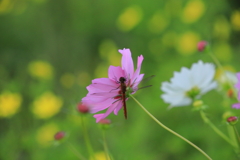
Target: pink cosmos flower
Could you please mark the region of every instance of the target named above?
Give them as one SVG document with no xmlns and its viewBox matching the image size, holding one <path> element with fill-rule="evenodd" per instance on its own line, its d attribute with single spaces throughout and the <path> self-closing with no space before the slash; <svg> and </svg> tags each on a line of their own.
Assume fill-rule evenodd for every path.
<svg viewBox="0 0 240 160">
<path fill-rule="evenodd" d="M 118 66 L 110 66 L 108 70 L 108 78 L 100 78 L 92 80 L 92 84 L 90 84 L 87 88 L 88 92 L 87 96 L 82 99 L 82 102 L 90 107 L 90 113 L 94 113 L 107 109 L 106 113 L 95 114 L 93 118 L 96 118 L 96 122 L 98 122 L 103 119 L 106 118 L 112 111 L 116 116 L 121 108 L 122 108 L 123 104 L 122 93 L 120 85 L 120 78 L 124 78 L 125 80 L 124 82 L 126 86 L 126 93 L 129 94 L 134 94 L 138 89 L 138 85 L 142 80 L 144 74 L 140 74 L 141 65 L 144 58 L 141 54 L 138 58 L 137 67 L 136 71 L 134 71 L 134 66 L 133 61 L 131 55 L 130 49 L 123 49 L 118 51 L 122 54 L 122 62 L 121 60 L 122 67 Z M 125 100 L 127 100 L 128 99 L 127 95 Z"/>
<path fill-rule="evenodd" d="M 238 80 L 237 84 L 235 84 L 235 88 L 239 89 L 238 90 L 238 100 L 240 100 L 240 73 L 239 71 L 236 75 Z M 240 109 L 240 103 L 237 103 L 235 104 L 232 105 L 233 108 Z"/>
</svg>

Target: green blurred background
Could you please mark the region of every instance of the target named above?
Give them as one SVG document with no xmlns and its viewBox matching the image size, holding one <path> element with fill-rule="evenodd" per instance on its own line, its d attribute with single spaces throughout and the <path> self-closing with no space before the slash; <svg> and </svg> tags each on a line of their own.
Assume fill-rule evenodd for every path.
<svg viewBox="0 0 240 160">
<path fill-rule="evenodd" d="M 141 74 L 145 72 L 145 76 L 156 75 L 150 82 L 154 86 L 135 93 L 135 97 L 152 113 L 162 122 L 197 145 L 209 154 L 214 160 L 233 160 L 237 159 L 232 147 L 214 133 L 202 120 L 198 112 L 193 112 L 191 106 L 175 108 L 167 110 L 168 105 L 159 98 L 162 93 L 160 89 L 161 82 L 170 80 L 174 71 L 179 71 L 182 66 L 189 67 L 200 59 L 206 62 L 214 62 L 207 54 L 197 52 L 196 46 L 198 41 L 207 40 L 221 63 L 232 71 L 239 71 L 240 47 L 239 43 L 240 19 L 240 2 L 236 0 L 229 1 L 225 0 L 155 0 L 149 1 L 137 0 L 0 0 L 0 160 L 41 160 L 52 159 L 56 160 L 77 159 L 65 143 L 54 146 L 53 137 L 56 132 L 62 130 L 66 132 L 68 141 L 80 152 L 86 157 L 88 157 L 81 126 L 81 116 L 76 110 L 76 106 L 87 93 L 86 86 L 90 84 L 92 79 L 106 77 L 109 65 L 120 66 L 121 55 L 116 50 L 130 47 L 134 62 L 141 53 L 144 57 Z M 112 127 L 106 133 L 110 152 L 116 160 L 201 160 L 206 158 L 188 144 L 160 127 L 151 119 L 131 100 L 131 99 L 127 102 L 129 119 L 125 120 L 122 111 L 117 117 L 112 114 L 108 117 L 112 122 Z M 227 111 L 237 112 L 227 107 L 223 107 L 226 102 L 221 94 L 216 91 L 212 91 L 203 97 L 210 107 L 207 111 L 210 118 L 220 130 L 227 133 L 226 124 L 221 117 Z M 101 131 L 91 114 L 84 118 L 88 121 L 88 130 L 94 150 L 100 156 L 98 160 L 104 160 L 101 156 L 103 149 Z"/>
</svg>

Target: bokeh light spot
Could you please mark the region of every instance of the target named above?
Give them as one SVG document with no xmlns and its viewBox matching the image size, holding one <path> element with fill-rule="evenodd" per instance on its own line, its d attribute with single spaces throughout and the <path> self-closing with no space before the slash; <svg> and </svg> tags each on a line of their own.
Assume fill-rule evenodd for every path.
<svg viewBox="0 0 240 160">
<path fill-rule="evenodd" d="M 171 47 L 175 45 L 176 44 L 177 34 L 173 31 L 168 31 L 170 32 L 166 32 L 162 37 L 162 41 L 163 45 L 168 46 L 166 47 Z"/>
<path fill-rule="evenodd" d="M 231 16 L 231 23 L 233 27 L 233 29 L 237 30 L 238 32 L 240 29 L 240 11 L 234 11 Z"/>
<path fill-rule="evenodd" d="M 223 40 L 227 40 L 229 38 L 231 30 L 230 25 L 227 19 L 223 16 L 220 16 L 215 20 L 214 25 L 214 33 L 213 33 L 215 37 L 219 38 Z"/>
<path fill-rule="evenodd" d="M 110 64 L 115 66 L 119 66 L 120 65 L 121 55 L 118 51 L 118 49 L 116 45 L 112 40 L 108 39 L 102 41 L 99 47 L 99 51 L 100 55 L 103 59 L 107 59 L 109 63 Z"/>
<path fill-rule="evenodd" d="M 168 23 L 168 18 L 166 16 L 165 17 L 163 13 L 160 12 L 162 11 L 157 11 L 152 17 L 149 21 L 148 24 L 148 28 L 150 32 L 155 33 L 161 33 L 167 26 L 169 22 Z"/>
<path fill-rule="evenodd" d="M 97 67 L 95 71 L 95 76 L 98 77 L 108 77 L 108 73 L 107 73 L 109 66 L 108 64 L 104 63 L 100 63 Z"/>
<path fill-rule="evenodd" d="M 46 125 L 45 125 L 40 128 L 37 130 L 36 139 L 39 144 L 43 147 L 47 147 L 51 145 L 54 140 L 54 136 L 59 130 L 59 129 L 57 125 L 53 123 L 51 123 Z"/>
<path fill-rule="evenodd" d="M 0 14 L 7 13 L 11 11 L 13 7 L 13 5 L 10 0 L 1 0 L 0 3 Z"/>
<path fill-rule="evenodd" d="M 224 42 L 219 42 L 221 43 L 216 44 L 213 46 L 213 50 L 216 56 L 220 61 L 229 62 L 232 58 L 232 52 L 231 48 L 228 43 Z"/>
<path fill-rule="evenodd" d="M 82 87 L 86 87 L 86 84 L 87 86 L 90 82 L 90 77 L 89 73 L 85 72 L 82 72 L 78 74 L 77 79 L 77 84 Z"/>
<path fill-rule="evenodd" d="M 3 92 L 0 96 L 0 117 L 8 117 L 12 116 L 19 110 L 22 100 L 22 99 L 21 95 L 17 93 L 13 93 L 5 91 L 6 92 Z"/>
<path fill-rule="evenodd" d="M 66 88 L 71 88 L 74 84 L 75 80 L 75 76 L 73 74 L 69 73 L 66 73 L 62 75 L 60 79 L 61 84 Z"/>
<path fill-rule="evenodd" d="M 184 2 L 180 1 L 172 0 L 167 0 L 166 2 L 165 0 L 164 12 L 171 16 L 179 16 L 180 13 L 182 9 L 182 3 Z"/>
<path fill-rule="evenodd" d="M 190 23 L 196 22 L 203 14 L 205 10 L 205 6 L 203 2 L 200 0 L 192 0 L 190 1 L 189 1 L 184 9 L 182 14 L 182 18 L 183 22 Z"/>
<path fill-rule="evenodd" d="M 28 66 L 28 70 L 31 76 L 42 79 L 51 79 L 53 76 L 53 68 L 48 62 L 42 61 L 35 61 L 31 62 Z"/>
<path fill-rule="evenodd" d="M 34 101 L 33 104 L 32 111 L 37 118 L 45 119 L 49 118 L 53 116 L 59 112 L 63 104 L 62 100 L 58 97 L 53 94 L 54 93 L 48 92 L 46 92 L 43 94 Z"/>
<path fill-rule="evenodd" d="M 107 157 L 106 158 L 106 153 L 104 152 L 96 152 L 94 155 L 94 157 L 91 157 L 90 160 L 95 160 L 93 159 L 98 160 L 107 160 L 111 158 L 107 155 Z"/>
<path fill-rule="evenodd" d="M 180 54 L 185 55 L 189 55 L 193 54 L 196 50 L 197 49 L 196 45 L 200 40 L 199 35 L 193 32 L 189 31 L 190 32 L 187 32 L 180 36 L 178 40 L 177 49 L 178 50 Z"/>
<path fill-rule="evenodd" d="M 140 7 L 138 6 L 132 6 L 127 8 L 122 12 L 117 20 L 117 26 L 120 30 L 124 32 L 128 31 L 132 29 L 137 25 L 138 25 L 142 18 L 142 11 Z"/>
<path fill-rule="evenodd" d="M 47 2 L 47 0 L 31 0 L 37 3 L 41 3 L 39 4 Z"/>
</svg>

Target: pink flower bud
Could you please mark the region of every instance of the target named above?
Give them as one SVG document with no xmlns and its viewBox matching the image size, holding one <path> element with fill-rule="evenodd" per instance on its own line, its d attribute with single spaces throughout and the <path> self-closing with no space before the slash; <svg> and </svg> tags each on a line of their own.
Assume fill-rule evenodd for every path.
<svg viewBox="0 0 240 160">
<path fill-rule="evenodd" d="M 89 113 L 89 107 L 86 105 L 82 103 L 80 103 L 77 105 L 77 109 L 79 112 L 84 114 Z"/>
<path fill-rule="evenodd" d="M 238 117 L 234 116 L 230 116 L 232 117 L 227 118 L 227 122 L 229 122 L 229 124 L 234 125 L 237 123 L 238 119 Z"/>
<path fill-rule="evenodd" d="M 208 44 L 208 42 L 206 41 L 200 41 L 199 43 L 198 41 L 197 47 L 198 51 L 203 52 L 201 51 L 205 51 L 204 50 Z"/>
<path fill-rule="evenodd" d="M 64 138 L 65 136 L 65 132 L 61 131 L 57 132 L 54 136 L 55 141 L 56 140 L 60 140 Z"/>
<path fill-rule="evenodd" d="M 97 123 L 102 124 L 111 124 L 111 120 L 107 119 L 102 119 Z"/>
<path fill-rule="evenodd" d="M 98 123 L 100 128 L 104 130 L 106 130 L 110 128 L 111 126 L 111 120 L 107 119 L 101 119 Z"/>
</svg>

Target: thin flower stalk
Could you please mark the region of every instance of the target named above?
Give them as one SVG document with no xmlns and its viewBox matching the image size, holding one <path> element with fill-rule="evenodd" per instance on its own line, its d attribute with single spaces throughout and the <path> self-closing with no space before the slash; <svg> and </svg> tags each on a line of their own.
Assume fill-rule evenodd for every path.
<svg viewBox="0 0 240 160">
<path fill-rule="evenodd" d="M 240 158 L 240 156 L 239 143 L 234 129 L 233 126 L 229 125 L 227 126 L 228 132 L 228 133 L 231 139 L 234 144 L 235 148 L 234 146 L 234 150 L 239 158 Z"/>
<path fill-rule="evenodd" d="M 238 142 L 238 146 L 240 143 L 240 139 L 238 131 L 235 125 L 233 125 L 233 128 Z"/>
<path fill-rule="evenodd" d="M 76 149 L 71 143 L 67 141 L 67 143 L 66 143 L 69 149 L 81 160 L 87 160 L 81 153 L 80 154 L 78 150 L 76 150 Z"/>
<path fill-rule="evenodd" d="M 106 138 L 106 134 L 104 129 L 102 129 L 103 144 L 105 154 L 106 160 L 113 160 L 112 156 L 110 154 L 107 143 Z"/>
<path fill-rule="evenodd" d="M 213 159 L 209 156 L 201 149 L 190 141 L 185 138 L 172 130 L 163 124 L 150 113 L 142 104 L 131 95 L 130 94 L 131 99 L 132 97 L 134 101 L 148 114 L 155 122 L 168 131 L 178 137 L 186 142 L 196 149 L 204 155 L 208 160 L 212 160 Z"/>
<path fill-rule="evenodd" d="M 207 117 L 205 113 L 206 112 L 204 112 L 201 110 L 200 109 L 200 114 L 204 122 L 208 124 L 216 133 L 231 145 L 234 147 L 237 147 L 235 143 L 233 143 L 231 139 L 230 139 L 216 127 Z"/>
<path fill-rule="evenodd" d="M 82 115 L 81 117 L 81 123 L 83 131 L 83 134 L 86 145 L 89 155 L 89 157 L 93 157 L 94 160 L 96 160 L 96 159 L 92 146 L 88 135 L 87 128 L 84 117 Z"/>
</svg>

